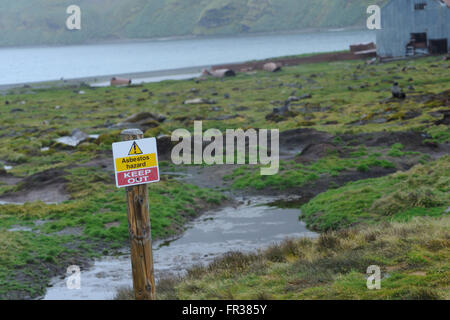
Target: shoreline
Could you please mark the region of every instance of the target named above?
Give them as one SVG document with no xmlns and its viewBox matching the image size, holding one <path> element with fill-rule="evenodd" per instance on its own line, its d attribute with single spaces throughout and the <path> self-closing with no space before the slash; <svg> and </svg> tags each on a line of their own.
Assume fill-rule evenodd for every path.
<svg viewBox="0 0 450 320">
<path fill-rule="evenodd" d="M 92 76 L 76 78 L 12 84 L 0 84 L 0 93 L 4 93 L 10 90 L 17 89 L 36 89 L 57 88 L 87 85 L 91 87 L 103 87 L 110 86 L 110 81 L 112 77 L 132 79 L 132 85 L 138 85 L 144 83 L 159 82 L 169 80 L 183 80 L 195 78 L 200 76 L 203 69 L 210 69 L 214 70 L 221 69 L 232 69 L 238 72 L 244 72 L 247 68 L 258 69 L 262 69 L 263 64 L 271 61 L 279 63 L 283 66 L 291 66 L 299 64 L 308 64 L 313 63 L 364 59 L 366 57 L 352 55 L 347 49 L 346 51 L 326 52 L 319 52 L 290 56 L 281 56 L 262 59 L 236 62 L 221 64 L 207 65 L 170 69 L 129 73 L 116 74 Z"/>
<path fill-rule="evenodd" d="M 193 67 L 188 67 L 175 69 L 171 69 L 130 73 L 104 75 L 92 76 L 68 79 L 64 79 L 22 83 L 4 84 L 0 84 L 0 92 L 15 89 L 25 88 L 26 89 L 43 89 L 55 87 L 62 87 L 79 86 L 85 84 L 94 87 L 104 86 L 109 86 L 109 82 L 112 77 L 129 78 L 133 81 L 132 84 L 140 84 L 135 82 L 144 79 L 154 79 L 157 81 L 144 81 L 147 82 L 157 82 L 167 80 L 176 80 L 189 78 L 190 76 L 195 77 L 196 74 L 200 74 L 203 69 L 212 67 L 210 66 L 195 66 Z M 185 78 L 182 76 L 188 76 Z"/>
</svg>

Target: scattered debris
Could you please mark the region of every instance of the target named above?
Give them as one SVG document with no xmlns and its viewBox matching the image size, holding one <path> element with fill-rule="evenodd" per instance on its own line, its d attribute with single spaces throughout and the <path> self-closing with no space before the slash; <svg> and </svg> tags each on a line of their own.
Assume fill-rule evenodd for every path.
<svg viewBox="0 0 450 320">
<path fill-rule="evenodd" d="M 300 99 L 300 98 L 295 96 L 291 96 L 286 100 L 289 102 L 299 101 Z"/>
<path fill-rule="evenodd" d="M 110 81 L 110 85 L 113 86 L 117 86 L 130 85 L 132 81 L 130 80 L 132 79 L 121 78 L 113 77 Z"/>
<path fill-rule="evenodd" d="M 263 65 L 263 70 L 270 72 L 277 72 L 282 70 L 282 68 L 281 64 L 276 63 L 272 62 L 270 62 Z"/>
<path fill-rule="evenodd" d="M 58 143 L 66 146 L 75 147 L 81 143 L 85 141 L 90 139 L 95 140 L 98 138 L 98 135 L 89 135 L 85 133 L 78 129 L 74 129 L 71 136 L 64 136 L 56 139 L 55 141 Z"/>
<path fill-rule="evenodd" d="M 377 62 L 377 58 L 375 57 L 371 59 L 366 61 L 367 66 L 368 65 L 372 65 L 376 63 Z"/>
<path fill-rule="evenodd" d="M 211 76 L 219 78 L 230 77 L 236 76 L 236 74 L 233 70 L 229 69 L 219 69 L 208 71 L 210 70 L 205 69 L 202 71 L 202 75 L 205 76 Z"/>
<path fill-rule="evenodd" d="M 140 112 L 131 116 L 127 118 L 122 122 L 116 124 L 112 127 L 123 129 L 136 128 L 136 127 L 144 131 L 148 129 L 157 127 L 166 120 L 166 117 L 163 115 L 154 114 L 149 112 Z"/>
<path fill-rule="evenodd" d="M 368 43 L 366 43 L 350 45 L 350 52 L 356 56 L 363 57 L 376 57 L 376 45 L 372 42 Z"/>
<path fill-rule="evenodd" d="M 192 99 L 186 100 L 185 99 L 184 104 L 188 105 L 197 104 L 215 104 L 216 102 L 215 100 L 211 100 L 203 98 L 195 98 L 197 99 Z"/>
</svg>

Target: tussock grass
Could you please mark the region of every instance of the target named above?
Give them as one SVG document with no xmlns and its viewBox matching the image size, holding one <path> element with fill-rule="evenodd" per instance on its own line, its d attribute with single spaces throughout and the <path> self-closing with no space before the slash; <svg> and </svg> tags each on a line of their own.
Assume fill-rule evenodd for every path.
<svg viewBox="0 0 450 320">
<path fill-rule="evenodd" d="M 169 291 L 171 299 L 408 299 L 449 299 L 448 280 L 450 273 L 448 263 L 450 256 L 450 217 L 445 216 L 440 218 L 416 217 L 408 222 L 394 222 L 329 232 L 316 239 L 290 239 L 254 254 L 231 253 L 217 259 L 209 266 L 191 269 L 186 277 L 165 283 L 160 295 L 166 298 Z M 366 286 L 366 270 L 369 265 L 379 265 L 382 271 L 382 290 L 368 290 Z"/>
</svg>

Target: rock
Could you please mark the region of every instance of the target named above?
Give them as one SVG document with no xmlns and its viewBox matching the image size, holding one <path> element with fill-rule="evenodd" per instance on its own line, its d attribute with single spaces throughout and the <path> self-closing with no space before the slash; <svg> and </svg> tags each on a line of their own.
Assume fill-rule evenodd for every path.
<svg viewBox="0 0 450 320">
<path fill-rule="evenodd" d="M 399 86 L 397 82 L 394 82 L 393 86 L 391 88 L 392 97 L 394 98 L 401 99 L 405 99 L 406 97 L 406 95 Z"/>
<path fill-rule="evenodd" d="M 279 122 L 285 120 L 289 117 L 293 117 L 297 116 L 297 113 L 290 110 L 288 101 L 286 101 L 284 106 L 276 108 L 273 108 L 273 109 L 272 113 L 266 115 L 265 119 L 269 121 Z"/>
<path fill-rule="evenodd" d="M 231 96 L 227 93 L 224 94 L 224 99 L 229 99 L 230 97 Z"/>
<path fill-rule="evenodd" d="M 263 70 L 270 72 L 277 72 L 282 70 L 281 64 L 276 63 L 272 62 L 270 62 L 263 65 Z"/>
<path fill-rule="evenodd" d="M 55 105 L 55 110 L 57 110 L 61 109 L 61 106 L 57 105 L 56 107 Z"/>
<path fill-rule="evenodd" d="M 127 118 L 122 122 L 116 124 L 112 127 L 122 129 L 137 128 L 143 131 L 149 130 L 148 129 L 157 127 L 167 119 L 164 115 L 155 114 L 148 112 L 141 112 L 131 116 Z"/>
<path fill-rule="evenodd" d="M 418 111 L 410 111 L 406 112 L 404 116 L 403 115 L 402 120 L 408 120 L 413 119 L 421 115 L 422 113 Z"/>
<path fill-rule="evenodd" d="M 440 112 L 442 113 L 444 117 L 442 119 L 435 122 L 436 125 L 449 125 L 450 123 L 450 110 L 444 110 Z"/>
<path fill-rule="evenodd" d="M 211 100 L 203 98 L 195 98 L 197 99 L 192 99 L 186 100 L 185 99 L 184 104 L 188 105 L 197 104 L 215 104 L 216 102 L 215 100 Z"/>
<path fill-rule="evenodd" d="M 24 110 L 20 108 L 15 108 L 10 110 L 11 113 L 24 112 Z"/>
<path fill-rule="evenodd" d="M 142 112 L 135 114 L 125 119 L 123 122 L 134 123 L 135 123 L 150 119 L 160 122 L 164 122 L 166 119 L 167 118 L 163 115 L 154 114 L 149 112 Z"/>
<path fill-rule="evenodd" d="M 199 89 L 195 88 L 191 88 L 189 91 L 190 93 L 194 93 L 195 94 L 199 93 Z"/>
<path fill-rule="evenodd" d="M 77 93 L 81 95 L 85 94 L 85 91 L 81 90 Z"/>
<path fill-rule="evenodd" d="M 387 119 L 385 118 L 376 118 L 378 119 L 374 119 L 368 122 L 378 124 L 386 123 L 387 121 Z"/>
<path fill-rule="evenodd" d="M 219 78 L 230 77 L 236 76 L 236 74 L 233 70 L 229 69 L 220 69 L 208 71 L 209 70 L 204 69 L 202 72 L 202 75 L 205 76 L 211 76 Z"/>
<path fill-rule="evenodd" d="M 299 97 L 299 100 L 307 99 L 312 98 L 312 94 L 311 94 L 307 93 L 309 94 L 304 94 Z"/>
<path fill-rule="evenodd" d="M 234 114 L 236 115 L 224 115 L 213 118 L 209 118 L 206 120 L 213 120 L 220 121 L 232 119 L 239 117 L 241 116 L 238 114 Z"/>
<path fill-rule="evenodd" d="M 289 102 L 298 101 L 301 99 L 298 97 L 294 96 L 290 96 L 287 100 Z"/>
<path fill-rule="evenodd" d="M 7 100 L 5 100 L 5 105 L 9 105 L 9 101 Z"/>
<path fill-rule="evenodd" d="M 171 137 L 172 136 L 166 135 L 160 135 L 156 137 L 157 141 L 157 147 L 158 155 L 168 154 L 171 152 L 172 148 L 172 146 L 177 142 L 172 142 Z"/>
</svg>

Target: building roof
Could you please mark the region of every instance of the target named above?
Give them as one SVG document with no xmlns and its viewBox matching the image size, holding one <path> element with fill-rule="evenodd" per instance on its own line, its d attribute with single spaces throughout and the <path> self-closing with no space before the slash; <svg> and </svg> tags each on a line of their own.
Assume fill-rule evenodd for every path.
<svg viewBox="0 0 450 320">
<path fill-rule="evenodd" d="M 447 4 L 447 5 L 450 9 L 450 0 L 440 0 L 440 2 Z"/>
</svg>

